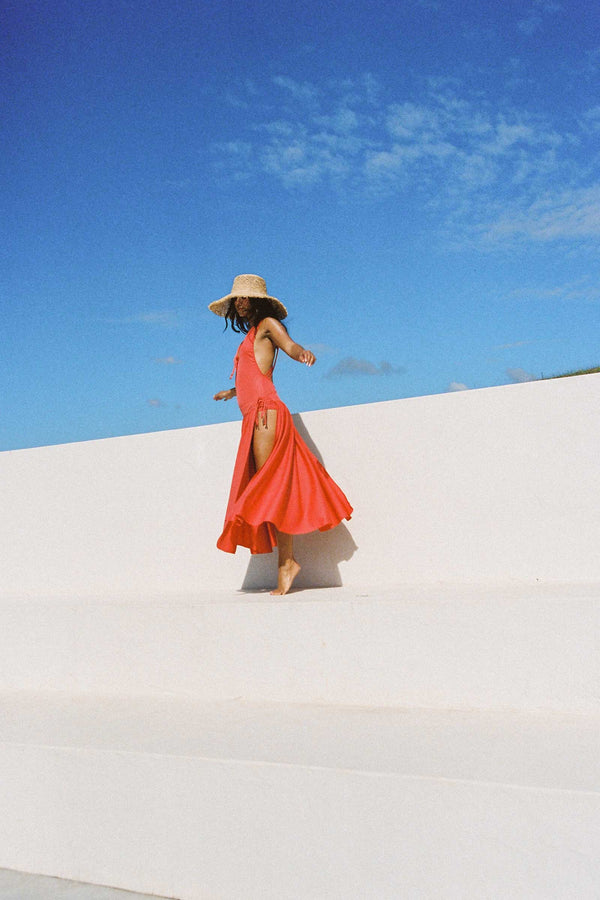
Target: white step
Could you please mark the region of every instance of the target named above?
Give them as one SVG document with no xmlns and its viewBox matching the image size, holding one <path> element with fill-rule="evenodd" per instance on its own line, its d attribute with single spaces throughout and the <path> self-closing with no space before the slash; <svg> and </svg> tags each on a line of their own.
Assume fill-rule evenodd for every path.
<svg viewBox="0 0 600 900">
<path fill-rule="evenodd" d="M 539 584 L 401 585 L 389 591 L 343 588 L 299 591 L 282 598 L 263 593 L 226 592 L 189 595 L 9 598 L 0 599 L 0 690 L 58 691 L 112 695 L 167 694 L 190 696 L 202 701 L 242 698 L 253 701 L 434 708 L 551 709 L 585 713 L 600 712 L 600 584 Z"/>
<path fill-rule="evenodd" d="M 600 880 L 600 718 L 591 716 L 542 712 L 406 710 L 232 702 L 207 704 L 191 698 L 107 697 L 14 693 L 0 696 L 0 866 L 188 900 L 217 897 L 223 900 L 281 900 L 479 898 L 597 899 Z"/>
</svg>

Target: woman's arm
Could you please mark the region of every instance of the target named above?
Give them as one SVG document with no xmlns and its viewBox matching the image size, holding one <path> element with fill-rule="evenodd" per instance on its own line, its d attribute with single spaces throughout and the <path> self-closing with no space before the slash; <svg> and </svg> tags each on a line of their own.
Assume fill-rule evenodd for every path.
<svg viewBox="0 0 600 900">
<path fill-rule="evenodd" d="M 309 350 L 305 349 L 300 345 L 292 340 L 289 334 L 283 326 L 280 321 L 272 317 L 266 317 L 260 324 L 260 331 L 261 335 L 269 338 L 274 345 L 285 352 L 291 358 L 310 367 L 315 363 L 316 359 L 315 355 Z"/>
<path fill-rule="evenodd" d="M 231 399 L 236 396 L 236 391 L 235 387 L 230 389 L 221 391 L 215 394 L 213 399 L 217 401 L 219 400 L 223 400 L 225 401 Z"/>
</svg>

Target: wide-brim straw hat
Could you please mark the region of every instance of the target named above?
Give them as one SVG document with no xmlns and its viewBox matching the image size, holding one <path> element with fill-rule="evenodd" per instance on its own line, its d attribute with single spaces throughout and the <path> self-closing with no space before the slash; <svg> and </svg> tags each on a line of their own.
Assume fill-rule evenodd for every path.
<svg viewBox="0 0 600 900">
<path fill-rule="evenodd" d="M 267 293 L 265 280 L 260 276 L 252 274 L 241 274 L 234 278 L 232 289 L 229 294 L 209 304 L 208 309 L 220 317 L 226 317 L 231 300 L 240 297 L 259 298 L 269 300 L 273 306 L 276 318 L 281 319 L 287 317 L 287 308 L 276 298 L 271 296 Z"/>
</svg>

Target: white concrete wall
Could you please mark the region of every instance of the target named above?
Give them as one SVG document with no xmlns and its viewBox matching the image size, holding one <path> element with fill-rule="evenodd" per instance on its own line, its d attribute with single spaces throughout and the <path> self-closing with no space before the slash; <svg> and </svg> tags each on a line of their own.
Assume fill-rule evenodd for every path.
<svg viewBox="0 0 600 900">
<path fill-rule="evenodd" d="M 302 432 L 306 429 L 328 469 L 344 489 L 355 509 L 353 520 L 328 533 L 298 539 L 298 556 L 304 567 L 298 585 L 364 585 L 386 587 L 402 582 L 473 581 L 600 581 L 600 493 L 600 375 L 585 376 L 305 413 L 296 419 Z M 6 596 L 133 594 L 137 596 L 254 587 L 272 583 L 273 559 L 250 556 L 241 548 L 234 558 L 216 550 L 215 542 L 221 528 L 239 433 L 237 423 L 0 453 L 0 593 Z"/>
</svg>

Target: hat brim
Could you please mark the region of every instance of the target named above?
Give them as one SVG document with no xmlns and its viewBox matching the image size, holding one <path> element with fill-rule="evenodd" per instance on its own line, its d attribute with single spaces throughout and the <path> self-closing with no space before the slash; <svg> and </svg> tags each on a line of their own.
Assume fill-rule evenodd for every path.
<svg viewBox="0 0 600 900">
<path fill-rule="evenodd" d="M 262 299 L 270 301 L 274 308 L 277 314 L 277 318 L 282 319 L 287 317 L 287 308 L 276 298 L 268 295 L 260 294 L 254 294 L 249 293 L 244 295 L 238 294 L 229 294 L 209 304 L 208 309 L 215 314 L 222 317 L 226 317 L 231 300 L 239 296 L 247 296 L 251 299 Z"/>
</svg>

